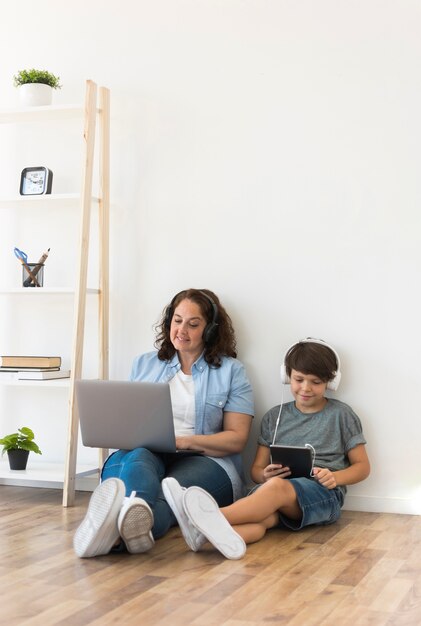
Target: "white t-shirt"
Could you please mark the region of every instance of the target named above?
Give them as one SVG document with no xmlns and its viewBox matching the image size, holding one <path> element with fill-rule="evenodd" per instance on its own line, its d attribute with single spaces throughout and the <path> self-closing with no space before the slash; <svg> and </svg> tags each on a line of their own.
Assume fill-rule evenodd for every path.
<svg viewBox="0 0 421 626">
<path fill-rule="evenodd" d="M 194 383 L 192 375 L 188 375 L 179 370 L 175 376 L 169 382 L 172 407 L 173 411 L 174 423 L 175 431 L 176 435 L 191 435 L 195 433 L 195 408 Z"/>
</svg>

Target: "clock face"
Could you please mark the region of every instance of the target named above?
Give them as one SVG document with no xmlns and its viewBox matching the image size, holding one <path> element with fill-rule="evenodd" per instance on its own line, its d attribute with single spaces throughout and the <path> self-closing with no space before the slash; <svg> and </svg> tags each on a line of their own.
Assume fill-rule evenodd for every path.
<svg viewBox="0 0 421 626">
<path fill-rule="evenodd" d="M 28 172 L 25 177 L 23 181 L 23 194 L 42 194 L 43 192 L 45 181 L 45 172 L 40 171 L 36 172 Z"/>
<path fill-rule="evenodd" d="M 33 167 L 31 168 L 25 168 L 22 172 L 21 176 L 20 195 L 39 195 L 51 193 L 52 172 L 44 167 Z"/>
</svg>

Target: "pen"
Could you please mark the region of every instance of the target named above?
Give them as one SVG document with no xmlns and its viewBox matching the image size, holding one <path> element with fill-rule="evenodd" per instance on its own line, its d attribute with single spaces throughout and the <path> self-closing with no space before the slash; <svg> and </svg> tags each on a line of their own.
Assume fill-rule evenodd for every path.
<svg viewBox="0 0 421 626">
<path fill-rule="evenodd" d="M 40 287 L 39 283 L 27 264 L 27 254 L 15 247 L 14 250 L 15 255 L 20 261 L 25 268 L 31 280 L 30 285 L 33 281 L 35 286 Z"/>
<path fill-rule="evenodd" d="M 32 273 L 28 272 L 29 274 L 28 278 L 23 282 L 23 286 L 25 287 L 29 287 L 33 281 L 34 277 L 36 277 L 42 266 L 48 257 L 50 249 L 49 247 L 48 250 L 45 252 L 43 254 L 40 258 L 36 266 L 33 268 Z"/>
</svg>

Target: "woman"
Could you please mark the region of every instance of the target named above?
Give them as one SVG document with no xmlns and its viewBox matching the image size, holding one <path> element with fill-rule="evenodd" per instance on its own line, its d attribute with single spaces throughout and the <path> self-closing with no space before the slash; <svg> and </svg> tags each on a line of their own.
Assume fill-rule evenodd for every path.
<svg viewBox="0 0 421 626">
<path fill-rule="evenodd" d="M 252 390 L 243 366 L 236 358 L 236 340 L 231 320 L 215 294 L 208 290 L 187 289 L 177 294 L 163 312 L 162 320 L 157 326 L 156 351 L 144 354 L 136 358 L 132 366 L 131 381 L 169 382 L 174 416 L 177 449 L 196 450 L 197 454 L 173 454 L 152 452 L 144 448 L 116 451 L 106 460 L 102 472 L 102 481 L 93 494 L 85 517 L 75 534 L 74 545 L 77 556 L 88 557 L 108 553 L 111 549 L 126 550 L 132 553 L 144 552 L 153 547 L 155 539 L 162 537 L 177 521 L 162 491 L 161 481 L 167 477 L 174 477 L 183 488 L 196 485 L 211 493 L 221 507 L 230 504 L 243 494 L 241 454 L 247 442 L 253 415 L 253 403 Z M 192 549 L 199 549 L 202 536 L 193 534 L 185 537 Z"/>
</svg>

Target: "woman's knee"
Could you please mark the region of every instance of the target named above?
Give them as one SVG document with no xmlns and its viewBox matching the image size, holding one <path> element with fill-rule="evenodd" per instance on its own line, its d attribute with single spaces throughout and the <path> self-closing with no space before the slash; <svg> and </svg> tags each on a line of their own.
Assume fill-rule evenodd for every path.
<svg viewBox="0 0 421 626">
<path fill-rule="evenodd" d="M 139 471 L 145 472 L 148 476 L 155 475 L 160 476 L 164 472 L 162 461 L 155 454 L 144 448 L 138 448 L 129 451 L 119 450 L 113 453 L 106 461 L 102 469 L 101 476 L 102 480 L 112 477 L 120 478 L 124 481 L 129 477 L 138 475 Z"/>
<path fill-rule="evenodd" d="M 156 456 L 151 452 L 145 448 L 137 448 L 132 450 L 119 450 L 113 453 L 105 462 L 104 467 L 109 468 L 119 466 L 117 467 L 123 468 L 134 463 L 149 464 L 147 463 L 154 464 L 156 461 Z"/>
<path fill-rule="evenodd" d="M 148 462 L 155 462 L 156 458 L 155 454 L 149 450 L 145 448 L 136 448 L 134 449 L 126 452 L 126 453 L 122 460 L 124 464 L 137 463 L 137 462 L 141 463 Z"/>
</svg>

